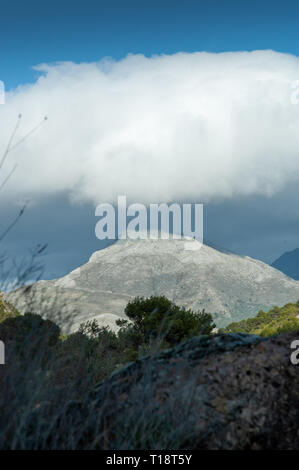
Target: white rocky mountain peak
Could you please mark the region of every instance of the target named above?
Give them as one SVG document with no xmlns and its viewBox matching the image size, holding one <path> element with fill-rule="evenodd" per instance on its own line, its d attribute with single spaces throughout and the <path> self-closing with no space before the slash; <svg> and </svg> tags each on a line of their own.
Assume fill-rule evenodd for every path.
<svg viewBox="0 0 299 470">
<path fill-rule="evenodd" d="M 275 305 L 280 305 L 299 300 L 299 282 L 289 278 L 279 271 L 261 261 L 250 258 L 222 252 L 191 238 L 156 240 L 148 239 L 120 240 L 109 247 L 93 253 L 88 262 L 61 278 L 49 281 L 40 281 L 34 284 L 30 290 L 22 288 L 7 295 L 8 299 L 22 312 L 31 311 L 38 313 L 57 322 L 65 332 L 76 330 L 81 322 L 96 318 L 101 325 L 108 325 L 114 328 L 116 319 L 124 316 L 124 308 L 128 301 L 137 296 L 165 295 L 179 305 L 183 305 L 196 311 L 203 308 L 214 315 L 217 326 L 253 316 L 261 309 L 267 310 Z"/>
</svg>

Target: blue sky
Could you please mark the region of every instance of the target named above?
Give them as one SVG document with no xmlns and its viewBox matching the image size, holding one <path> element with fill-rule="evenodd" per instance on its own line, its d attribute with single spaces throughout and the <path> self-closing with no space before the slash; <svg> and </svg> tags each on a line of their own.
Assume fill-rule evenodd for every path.
<svg viewBox="0 0 299 470">
<path fill-rule="evenodd" d="M 0 0 L 0 80 L 4 81 L 7 90 L 15 89 L 19 85 L 35 82 L 40 74 L 31 67 L 43 63 L 49 64 L 68 61 L 77 63 L 96 62 L 105 57 L 111 57 L 117 61 L 131 54 L 142 54 L 148 57 L 158 54 L 175 54 L 179 52 L 216 52 L 270 50 L 299 56 L 299 5 L 292 1 L 220 0 L 198 1 L 191 0 L 181 1 L 104 1 L 52 0 L 52 2 Z M 296 185 L 283 187 L 272 198 L 259 194 L 253 194 L 247 197 L 213 201 L 205 206 L 205 236 L 217 245 L 270 262 L 284 252 L 299 247 L 299 218 L 295 208 L 299 205 Z M 86 261 L 93 251 L 104 246 L 94 237 L 94 204 L 88 203 L 78 206 L 70 205 L 67 188 L 62 188 L 55 196 L 43 197 L 36 201 L 12 232 L 4 248 L 19 255 L 31 249 L 38 243 L 49 243 L 49 248 L 46 257 L 46 277 L 54 277 L 65 274 L 71 269 Z M 13 206 L 0 207 L 1 225 L 7 227 L 18 210 Z M 31 139 L 33 149 L 35 144 Z"/>
<path fill-rule="evenodd" d="M 37 0 L 1 0 L 0 33 L 1 56 L 0 63 L 0 79 L 4 81 L 8 89 L 35 79 L 37 74 L 30 69 L 34 65 L 45 62 L 68 61 L 82 62 L 97 61 L 103 57 L 108 56 L 118 59 L 129 53 L 141 53 L 147 56 L 154 54 L 171 54 L 180 51 L 207 51 L 211 52 L 268 49 L 299 55 L 299 4 L 289 0 L 284 1 L 226 0 L 146 1 L 114 1 L 68 0 L 45 2 Z"/>
</svg>

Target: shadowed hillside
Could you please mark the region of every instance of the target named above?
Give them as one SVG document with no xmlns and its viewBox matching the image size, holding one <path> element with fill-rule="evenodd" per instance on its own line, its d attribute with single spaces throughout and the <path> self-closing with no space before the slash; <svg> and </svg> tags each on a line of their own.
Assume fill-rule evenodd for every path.
<svg viewBox="0 0 299 470">
<path fill-rule="evenodd" d="M 296 249 L 283 254 L 271 264 L 273 267 L 279 270 L 288 276 L 296 280 L 299 280 L 299 248 Z"/>
</svg>

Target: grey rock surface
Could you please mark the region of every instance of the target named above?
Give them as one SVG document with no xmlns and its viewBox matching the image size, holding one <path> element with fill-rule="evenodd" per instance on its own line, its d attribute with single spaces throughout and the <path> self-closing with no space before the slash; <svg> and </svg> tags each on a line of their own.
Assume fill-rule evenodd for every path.
<svg viewBox="0 0 299 470">
<path fill-rule="evenodd" d="M 81 323 L 96 318 L 101 325 L 108 325 L 115 329 L 115 319 L 124 317 L 123 310 L 128 301 L 137 296 L 165 295 L 178 304 L 197 310 L 204 308 L 214 316 L 217 326 L 221 327 L 231 322 L 256 315 L 260 309 L 267 310 L 276 305 L 281 306 L 288 302 L 296 302 L 299 298 L 299 282 L 289 278 L 281 272 L 258 260 L 221 252 L 207 245 L 200 246 L 196 240 L 118 240 L 114 245 L 94 253 L 86 264 L 76 269 L 64 277 L 54 280 L 37 282 L 30 287 L 24 287 L 6 295 L 7 299 L 15 305 L 21 313 L 30 311 L 57 322 L 65 333 L 75 331 Z"/>
<path fill-rule="evenodd" d="M 82 447 L 87 447 L 96 443 L 102 449 L 107 442 L 111 449 L 254 449 L 299 449 L 299 365 L 293 365 L 290 360 L 291 342 L 299 337 L 299 332 L 266 339 L 251 335 L 238 334 L 218 335 L 211 337 L 195 337 L 180 345 L 157 355 L 136 361 L 116 372 L 106 381 L 98 385 L 88 406 L 101 416 L 105 416 L 98 429 L 93 428 Z M 105 433 L 102 428 L 106 422 Z"/>
</svg>

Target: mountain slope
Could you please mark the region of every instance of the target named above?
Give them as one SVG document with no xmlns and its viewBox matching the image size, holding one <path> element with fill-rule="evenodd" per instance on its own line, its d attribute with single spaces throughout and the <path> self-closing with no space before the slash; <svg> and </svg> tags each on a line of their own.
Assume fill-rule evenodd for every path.
<svg viewBox="0 0 299 470">
<path fill-rule="evenodd" d="M 263 336 L 272 336 L 283 333 L 287 333 L 295 331 L 299 332 L 299 301 L 295 304 L 289 303 L 280 308 L 276 306 L 268 312 L 260 311 L 256 317 L 229 324 L 226 328 L 219 330 L 224 333 L 245 333 Z"/>
<path fill-rule="evenodd" d="M 197 310 L 204 308 L 214 315 L 217 326 L 222 327 L 229 323 L 253 316 L 261 309 L 267 310 L 276 305 L 281 306 L 288 302 L 296 302 L 299 298 L 299 282 L 294 281 L 275 269 L 257 260 L 218 251 L 204 244 L 199 250 L 195 250 L 197 241 L 165 240 L 122 240 L 107 248 L 94 253 L 86 264 L 76 269 L 66 276 L 55 280 L 38 282 L 31 287 L 22 288 L 6 296 L 22 313 L 28 311 L 35 312 L 58 323 L 64 332 L 75 331 L 81 322 L 96 318 L 100 324 L 114 326 L 115 318 L 124 317 L 123 310 L 127 302 L 136 296 L 165 295 L 176 303 Z M 190 249 L 185 251 L 186 242 Z"/>
<path fill-rule="evenodd" d="M 275 268 L 279 270 L 288 276 L 296 280 L 299 280 L 299 248 L 293 250 L 292 251 L 286 252 L 273 262 L 272 265 Z"/>
</svg>

